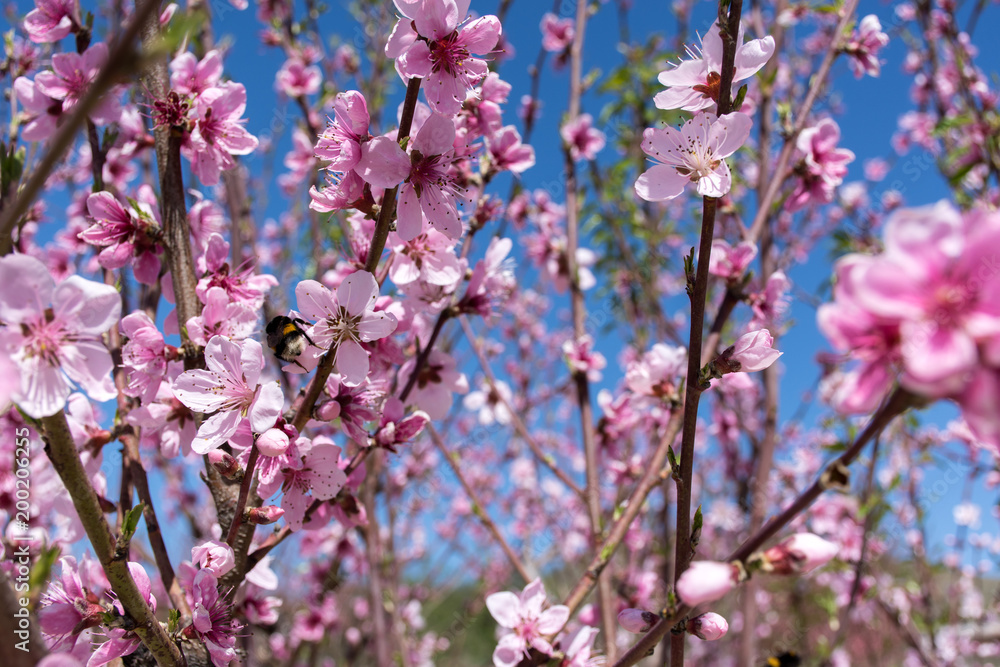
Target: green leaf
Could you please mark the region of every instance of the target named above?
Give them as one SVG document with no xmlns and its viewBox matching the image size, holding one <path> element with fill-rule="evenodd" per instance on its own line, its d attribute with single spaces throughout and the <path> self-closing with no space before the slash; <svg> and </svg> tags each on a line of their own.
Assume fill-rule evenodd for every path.
<svg viewBox="0 0 1000 667">
<path fill-rule="evenodd" d="M 53 566 L 59 556 L 61 551 L 58 546 L 54 546 L 42 551 L 35 563 L 30 574 L 29 581 L 29 590 L 34 591 L 41 591 L 50 578 Z"/>
<path fill-rule="evenodd" d="M 740 111 L 748 90 L 748 86 L 746 85 L 741 86 L 734 101 L 733 100 L 732 109 L 734 111 Z"/>
<path fill-rule="evenodd" d="M 122 529 L 122 536 L 126 541 L 130 541 L 136 530 L 144 508 L 144 503 L 141 502 L 127 512 L 124 518 Z"/>
<path fill-rule="evenodd" d="M 179 626 L 180 618 L 180 611 L 176 609 L 170 609 L 168 612 L 168 632 L 172 634 L 172 633 L 176 632 Z"/>
<path fill-rule="evenodd" d="M 703 517 L 701 504 L 699 505 L 694 516 L 690 541 L 692 550 L 696 549 L 699 543 L 703 525 Z"/>
</svg>

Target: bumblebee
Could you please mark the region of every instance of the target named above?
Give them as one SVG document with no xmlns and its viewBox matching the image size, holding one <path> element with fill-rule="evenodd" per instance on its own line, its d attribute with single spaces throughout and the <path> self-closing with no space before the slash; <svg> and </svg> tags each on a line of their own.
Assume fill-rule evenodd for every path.
<svg viewBox="0 0 1000 667">
<path fill-rule="evenodd" d="M 287 362 L 294 363 L 305 370 L 297 358 L 304 352 L 307 343 L 316 346 L 309 336 L 298 324 L 308 324 L 299 318 L 294 319 L 283 315 L 274 317 L 268 324 L 266 330 L 268 344 L 278 358 Z"/>
<path fill-rule="evenodd" d="M 795 652 L 784 652 L 768 658 L 765 664 L 765 667 L 798 667 L 801 663 L 801 659 Z"/>
</svg>

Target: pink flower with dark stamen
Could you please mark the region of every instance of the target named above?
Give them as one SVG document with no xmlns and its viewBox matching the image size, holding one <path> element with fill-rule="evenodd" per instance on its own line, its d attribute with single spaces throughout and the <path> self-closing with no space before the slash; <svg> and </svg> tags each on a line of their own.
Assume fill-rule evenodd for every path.
<svg viewBox="0 0 1000 667">
<path fill-rule="evenodd" d="M 637 178 L 635 189 L 639 196 L 648 201 L 665 201 L 681 195 L 688 183 L 695 182 L 700 196 L 721 197 L 731 189 L 731 174 L 725 159 L 737 151 L 747 140 L 752 124 L 749 116 L 737 112 L 718 118 L 712 113 L 701 113 L 685 123 L 680 130 L 671 127 L 646 129 L 641 148 L 657 163 Z"/>
<path fill-rule="evenodd" d="M 122 657 L 134 653 L 142 643 L 141 639 L 133 631 L 111 626 L 105 632 L 109 640 L 99 646 L 94 652 L 87 663 L 88 667 L 100 667 Z M 128 569 L 139 591 L 154 612 L 156 608 L 156 599 L 151 592 L 151 583 L 147 574 L 144 569 L 139 563 L 129 562 Z M 126 615 L 121 603 L 116 599 L 114 604 L 117 609 L 119 615 Z"/>
<path fill-rule="evenodd" d="M 220 173 L 235 167 L 234 155 L 247 155 L 257 148 L 259 141 L 242 126 L 246 121 L 242 117 L 246 107 L 246 91 L 242 84 L 229 82 L 209 89 L 199 95 L 195 104 L 196 123 L 190 137 L 191 143 L 186 152 L 192 163 L 192 169 L 204 185 L 215 185 L 219 180 Z"/>
<path fill-rule="evenodd" d="M 702 40 L 701 48 L 688 49 L 689 58 L 671 69 L 660 72 L 658 79 L 661 84 L 668 86 L 668 90 L 658 93 L 654 98 L 655 107 L 666 110 L 677 109 L 695 112 L 713 107 L 717 104 L 720 90 L 723 48 L 723 43 L 716 20 Z M 735 69 L 733 80 L 733 91 L 737 90 L 737 83 L 750 77 L 760 70 L 773 54 L 775 46 L 774 39 L 770 36 L 744 43 L 744 30 L 741 24 L 736 42 Z"/>
<path fill-rule="evenodd" d="M 193 452 L 203 454 L 222 445 L 235 433 L 241 421 L 248 418 L 253 432 L 260 433 L 273 426 L 283 407 L 283 395 L 278 382 L 259 383 L 264 364 L 262 346 L 257 341 L 249 340 L 237 343 L 216 335 L 209 342 L 205 350 L 206 370 L 197 369 L 186 371 L 174 382 L 174 393 L 180 401 L 193 410 L 212 415 L 203 422 L 192 445 Z"/>
<path fill-rule="evenodd" d="M 285 469 L 284 494 L 281 507 L 285 510 L 285 519 L 292 530 L 300 530 L 304 522 L 306 511 L 313 500 L 328 500 L 334 498 L 347 481 L 347 477 L 338 464 L 341 450 L 339 446 L 322 442 L 314 442 L 306 454 L 291 461 L 290 467 Z"/>
<path fill-rule="evenodd" d="M 21 137 L 28 141 L 43 141 L 49 138 L 55 131 L 63 112 L 63 100 L 53 98 L 42 92 L 36 82 L 26 77 L 22 76 L 15 79 L 14 88 L 18 101 L 23 108 L 22 114 L 26 117 L 21 132 Z"/>
<path fill-rule="evenodd" d="M 276 75 L 275 89 L 291 98 L 314 94 L 319 90 L 322 76 L 318 67 L 314 65 L 308 65 L 298 58 L 289 58 Z"/>
<path fill-rule="evenodd" d="M 463 230 L 457 209 L 456 194 L 458 188 L 450 173 L 450 168 L 456 157 L 453 149 L 456 133 L 453 119 L 435 112 L 424 122 L 411 144 L 410 168 L 408 177 L 399 190 L 398 221 L 398 234 L 405 241 L 413 240 L 424 231 L 423 220 L 452 239 L 459 239 Z"/>
<path fill-rule="evenodd" d="M 79 238 L 92 245 L 103 248 L 97 258 L 102 267 L 108 269 L 117 269 L 131 262 L 137 281 L 148 285 L 155 284 L 159 278 L 160 264 L 159 255 L 164 251 L 156 240 L 161 232 L 151 209 L 143 204 L 141 210 L 127 209 L 109 192 L 96 192 L 87 198 L 87 210 L 96 223 L 79 234 Z"/>
<path fill-rule="evenodd" d="M 374 308 L 379 292 L 379 286 L 373 275 L 365 271 L 360 271 L 346 277 L 338 288 L 336 298 L 330 290 L 317 281 L 307 280 L 300 282 L 295 290 L 299 311 L 304 318 L 317 321 L 310 333 L 314 343 L 324 349 L 335 349 L 335 366 L 347 384 L 358 385 L 367 377 L 369 370 L 368 352 L 361 346 L 361 342 L 369 342 L 389 336 L 397 327 L 396 316 L 383 311 L 375 312 Z"/>
<path fill-rule="evenodd" d="M 365 98 L 360 92 L 352 90 L 337 94 L 334 104 L 334 118 L 320 137 L 315 148 L 315 157 L 329 161 L 328 170 L 342 172 L 352 170 L 361 158 L 361 144 L 370 137 L 368 131 L 370 119 Z"/>
<path fill-rule="evenodd" d="M 32 42 L 39 43 L 57 42 L 69 34 L 74 28 L 79 27 L 79 23 L 76 0 L 35 0 L 36 8 L 28 13 L 24 21 L 24 28 Z"/>
<path fill-rule="evenodd" d="M 597 153 L 605 146 L 606 140 L 604 133 L 592 127 L 593 119 L 590 114 L 582 114 L 574 122 L 565 124 L 560 131 L 563 140 L 569 147 L 571 156 L 574 161 L 582 159 L 589 160 L 595 159 Z"/>
<path fill-rule="evenodd" d="M 204 644 L 215 667 L 227 667 L 236 657 L 235 645 L 237 636 L 244 626 L 232 617 L 232 605 L 225 596 L 219 593 L 217 575 L 210 569 L 195 570 L 189 563 L 182 563 L 178 570 L 177 578 L 184 592 L 192 613 L 191 623 L 181 631 L 185 636 L 198 640 Z"/>
<path fill-rule="evenodd" d="M 39 73 L 35 78 L 35 84 L 42 93 L 63 103 L 63 112 L 69 112 L 84 95 L 108 59 L 108 48 L 106 44 L 99 42 L 92 45 L 81 54 L 70 52 L 58 53 L 52 56 L 52 70 Z M 113 89 L 103 96 L 88 116 L 97 126 L 118 121 L 121 111 L 120 103 Z"/>
<path fill-rule="evenodd" d="M 414 2 L 395 0 L 396 8 L 403 16 L 394 28 L 385 49 L 386 56 L 396 59 L 396 69 L 405 82 L 413 77 L 424 78 L 422 89 L 431 108 L 439 113 L 451 115 L 459 112 L 469 90 L 486 76 L 488 68 L 484 60 L 472 56 L 491 52 L 499 40 L 502 28 L 496 16 L 486 16 L 467 23 L 459 30 L 459 26 L 467 17 L 470 0 L 418 0 Z"/>
<path fill-rule="evenodd" d="M 542 36 L 542 46 L 546 51 L 558 53 L 564 51 L 573 41 L 575 34 L 575 22 L 572 17 L 561 18 L 548 11 L 542 18 L 540 25 Z"/>
<path fill-rule="evenodd" d="M 561 630 L 569 617 L 570 609 L 563 605 L 555 605 L 543 610 L 547 599 L 541 579 L 535 579 L 524 588 L 520 595 L 506 591 L 492 594 L 485 599 L 487 607 L 500 626 L 511 631 L 500 638 L 498 645 L 493 654 L 493 662 L 496 667 L 513 667 L 526 657 L 530 649 L 534 649 L 546 655 L 552 655 L 554 647 L 544 638 Z"/>
<path fill-rule="evenodd" d="M 109 400 L 117 396 L 110 376 L 114 362 L 100 337 L 120 318 L 121 297 L 115 287 L 73 276 L 57 285 L 46 267 L 37 259 L 24 255 L 9 255 L 0 259 L 0 334 L 0 347 L 20 369 L 20 384 L 12 398 L 28 416 L 38 419 L 55 414 L 63 409 L 75 382 L 91 397 L 99 401 Z"/>
<path fill-rule="evenodd" d="M 889 43 L 889 37 L 883 30 L 877 15 L 867 15 L 862 19 L 844 50 L 850 56 L 849 65 L 856 78 L 861 78 L 866 74 L 873 77 L 879 77 L 881 66 L 878 57 L 878 52 Z"/>
</svg>

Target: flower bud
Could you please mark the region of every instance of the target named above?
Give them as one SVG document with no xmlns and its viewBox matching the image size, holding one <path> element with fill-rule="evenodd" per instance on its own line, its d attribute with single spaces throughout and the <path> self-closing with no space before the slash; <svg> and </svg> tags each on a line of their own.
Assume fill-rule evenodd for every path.
<svg viewBox="0 0 1000 667">
<path fill-rule="evenodd" d="M 252 508 L 247 511 L 247 522 L 256 525 L 268 525 L 274 523 L 284 515 L 285 510 L 276 506 L 265 506 L 258 508 Z"/>
<path fill-rule="evenodd" d="M 710 602 L 720 599 L 733 589 L 740 579 L 740 571 L 736 564 L 706 561 L 695 561 L 683 572 L 676 585 L 676 592 L 683 602 L 692 607 L 706 602 Z"/>
<path fill-rule="evenodd" d="M 772 365 L 782 353 L 772 348 L 773 338 L 767 329 L 761 329 L 741 336 L 731 350 L 728 356 L 730 360 L 740 363 L 740 372 L 753 372 L 765 369 Z"/>
<path fill-rule="evenodd" d="M 263 456 L 275 457 L 280 456 L 286 452 L 289 446 L 289 437 L 283 430 L 276 428 L 270 428 L 259 436 L 256 441 L 257 448 Z"/>
<path fill-rule="evenodd" d="M 722 638 L 728 631 L 728 624 L 725 618 L 720 615 L 713 612 L 708 612 L 690 620 L 686 627 L 687 632 L 705 641 L 712 641 Z"/>
<path fill-rule="evenodd" d="M 838 546 L 816 535 L 809 533 L 798 533 L 778 545 L 767 550 L 763 554 L 763 569 L 771 573 L 785 575 L 806 573 L 827 563 L 838 553 Z"/>
<path fill-rule="evenodd" d="M 321 421 L 332 421 L 340 416 L 342 406 L 337 400 L 332 400 L 324 403 L 315 409 L 315 417 Z"/>
<path fill-rule="evenodd" d="M 238 462 L 234 457 L 220 449 L 210 450 L 207 455 L 211 464 L 217 469 L 222 476 L 231 479 L 236 477 L 241 470 L 241 467 Z"/>
<path fill-rule="evenodd" d="M 618 614 L 618 622 L 627 631 L 638 634 L 645 633 L 661 618 L 656 613 L 640 609 L 630 608 L 622 611 Z"/>
<path fill-rule="evenodd" d="M 233 550 L 228 544 L 214 540 L 210 540 L 192 548 L 192 561 L 200 564 L 201 568 L 211 570 L 217 577 L 221 577 L 235 566 L 235 556 Z"/>
</svg>

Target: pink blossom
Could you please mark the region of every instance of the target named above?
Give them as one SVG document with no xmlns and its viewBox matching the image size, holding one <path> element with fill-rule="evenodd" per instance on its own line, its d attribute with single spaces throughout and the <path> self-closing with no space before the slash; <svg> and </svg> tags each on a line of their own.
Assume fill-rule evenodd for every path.
<svg viewBox="0 0 1000 667">
<path fill-rule="evenodd" d="M 246 93 L 243 84 L 229 82 L 209 89 L 199 95 L 195 104 L 195 126 L 190 137 L 190 147 L 185 150 L 192 163 L 192 170 L 206 187 L 218 183 L 220 172 L 235 167 L 232 155 L 247 155 L 257 148 L 259 141 L 245 130 L 242 116 L 246 108 Z"/>
<path fill-rule="evenodd" d="M 338 464 L 341 447 L 331 444 L 313 444 L 305 455 L 291 461 L 290 467 L 285 470 L 284 493 L 281 506 L 285 511 L 285 519 L 292 530 L 302 529 L 306 511 L 310 504 L 309 493 L 312 500 L 328 500 L 334 498 L 347 481 L 347 477 Z"/>
<path fill-rule="evenodd" d="M 431 284 L 445 286 L 454 285 L 464 274 L 464 262 L 460 261 L 454 251 L 455 241 L 435 229 L 428 229 L 423 233 L 404 243 L 397 244 L 393 248 L 394 253 L 389 275 L 393 283 L 400 287 L 407 285 L 417 280 L 422 280 Z"/>
<path fill-rule="evenodd" d="M 126 418 L 126 422 L 134 426 L 141 427 L 142 444 L 158 451 L 167 459 L 189 454 L 191 450 L 191 444 L 196 435 L 194 413 L 175 397 L 170 382 L 161 382 L 155 396 L 154 400 L 130 411 Z M 174 363 L 172 370 L 168 365 L 168 377 L 174 377 L 180 373 L 180 363 Z"/>
<path fill-rule="evenodd" d="M 540 25 L 542 36 L 542 48 L 549 52 L 563 52 L 572 42 L 575 35 L 575 23 L 572 17 L 561 18 L 548 11 L 542 18 Z"/>
<path fill-rule="evenodd" d="M 76 0 L 35 0 L 36 8 L 28 13 L 24 21 L 24 28 L 32 42 L 39 43 L 57 42 L 80 27 Z"/>
<path fill-rule="evenodd" d="M 513 273 L 514 261 L 508 256 L 513 246 L 511 239 L 507 238 L 493 237 L 483 259 L 477 263 L 469 280 L 465 295 L 459 305 L 463 312 L 472 312 L 484 317 L 492 315 L 494 305 L 505 300 L 514 288 L 515 284 Z"/>
<path fill-rule="evenodd" d="M 745 241 L 734 247 L 730 246 L 725 240 L 715 239 L 712 245 L 709 267 L 709 273 L 730 280 L 738 280 L 742 279 L 748 267 L 757 254 L 757 246 L 753 242 Z"/>
<path fill-rule="evenodd" d="M 382 393 L 373 390 L 367 380 L 355 386 L 350 385 L 339 375 L 333 372 L 327 381 L 323 392 L 332 399 L 321 404 L 315 411 L 316 418 L 322 421 L 331 421 L 339 419 L 342 431 L 360 445 L 367 446 L 369 441 L 369 434 L 364 425 L 378 418 L 378 412 L 374 408 L 383 398 Z"/>
<path fill-rule="evenodd" d="M 403 16 L 394 28 L 385 49 L 386 56 L 396 59 L 397 70 L 405 82 L 414 77 L 425 78 L 422 88 L 430 106 L 434 111 L 449 115 L 458 113 L 466 97 L 466 92 L 486 76 L 488 69 L 485 60 L 472 56 L 492 52 L 500 37 L 501 27 L 496 16 L 487 16 L 467 22 L 459 31 L 468 14 L 469 0 L 419 0 L 412 2 L 396 0 L 396 8 Z"/>
<path fill-rule="evenodd" d="M 75 644 L 78 635 L 83 629 L 101 624 L 104 609 L 94 601 L 93 594 L 86 588 L 80 573 L 84 568 L 78 568 L 76 559 L 72 556 L 65 556 L 60 559 L 61 575 L 51 583 L 40 601 L 37 614 L 40 627 L 45 634 L 55 640 L 53 649 L 70 648 Z"/>
<path fill-rule="evenodd" d="M 434 420 L 444 419 L 451 409 L 454 393 L 465 394 L 469 391 L 468 381 L 462 372 L 458 371 L 455 359 L 443 351 L 432 349 L 425 364 L 420 372 L 408 398 L 409 402 L 423 410 Z M 402 382 L 408 382 L 417 361 L 413 358 L 408 360 L 399 370 L 399 376 Z"/>
<path fill-rule="evenodd" d="M 605 146 L 606 140 L 604 133 L 592 127 L 593 119 L 590 114 L 582 114 L 571 123 L 564 124 L 560 131 L 564 143 L 569 146 L 570 154 L 574 161 L 582 159 L 589 160 L 595 159 L 598 152 Z"/>
<path fill-rule="evenodd" d="M 87 663 L 88 667 L 100 667 L 118 658 L 129 655 L 136 651 L 142 643 L 139 637 L 133 631 L 115 627 L 106 628 L 105 633 L 109 639 L 95 650 Z M 156 600 L 151 591 L 151 584 L 148 576 L 144 569 L 139 563 L 129 562 L 128 569 L 139 591 L 152 610 L 156 610 Z M 125 615 L 124 609 L 119 600 L 114 601 L 119 615 Z"/>
<path fill-rule="evenodd" d="M 289 436 L 281 429 L 277 428 L 271 428 L 263 433 L 257 438 L 256 443 L 261 455 L 271 457 L 280 456 L 286 452 L 290 444 Z"/>
<path fill-rule="evenodd" d="M 424 231 L 423 220 L 452 239 L 459 239 L 463 230 L 457 207 L 456 195 L 459 190 L 449 170 L 456 158 L 453 146 L 456 136 L 454 122 L 450 117 L 434 112 L 424 122 L 411 143 L 411 161 L 408 177 L 399 190 L 398 219 L 398 234 L 405 241 L 411 241 Z"/>
<path fill-rule="evenodd" d="M 292 137 L 293 148 L 285 155 L 283 163 L 290 171 L 290 173 L 279 175 L 278 181 L 284 193 L 289 196 L 293 196 L 296 190 L 314 169 L 316 161 L 314 154 L 314 150 L 309 134 L 297 127 L 293 130 Z"/>
<path fill-rule="evenodd" d="M 834 189 L 841 184 L 847 173 L 847 164 L 855 159 L 854 153 L 847 149 L 837 148 L 840 138 L 840 127 L 831 119 L 827 118 L 822 120 L 815 126 L 807 128 L 801 132 L 796 142 L 797 151 L 803 163 L 804 173 L 786 203 L 787 210 L 796 211 L 811 203 L 816 204 L 830 203 L 833 199 Z"/>
<path fill-rule="evenodd" d="M 298 58 L 289 58 L 276 75 L 275 90 L 284 94 L 291 98 L 315 94 L 319 89 L 322 76 L 318 67 L 314 65 L 308 65 Z"/>
<path fill-rule="evenodd" d="M 411 442 L 420 434 L 431 419 L 427 413 L 421 410 L 417 410 L 408 416 L 404 416 L 403 405 L 399 400 L 394 397 L 387 402 L 380 425 L 375 437 L 375 443 L 392 451 L 396 451 L 395 447 Z"/>
<path fill-rule="evenodd" d="M 236 340 L 241 340 L 250 337 L 257 325 L 257 313 L 252 303 L 233 300 L 222 286 L 212 286 L 203 295 L 204 307 L 200 315 L 190 318 L 186 326 L 190 339 L 200 345 L 207 345 L 208 341 L 216 335 Z"/>
<path fill-rule="evenodd" d="M 103 248 L 98 257 L 101 266 L 108 269 L 117 269 L 132 262 L 137 281 L 148 285 L 155 284 L 159 277 L 160 265 L 159 255 L 164 251 L 157 241 L 160 234 L 160 229 L 150 209 L 126 210 L 110 192 L 99 192 L 90 195 L 87 200 L 87 210 L 96 223 L 79 234 L 79 238 L 92 245 Z"/>
<path fill-rule="evenodd" d="M 230 570 L 235 566 L 235 558 L 233 550 L 227 543 L 211 540 L 202 543 L 192 548 L 192 561 L 199 564 L 201 568 L 211 571 L 216 577 L 220 577 Z"/>
<path fill-rule="evenodd" d="M 710 612 L 700 615 L 689 621 L 686 628 L 688 632 L 705 641 L 713 641 L 722 638 L 728 631 L 729 626 L 725 618 L 720 615 L 713 612 Z"/>
<path fill-rule="evenodd" d="M 878 52 L 889 43 L 889 36 L 883 32 L 879 19 L 874 15 L 867 15 L 861 21 L 844 50 L 850 56 L 849 64 L 856 77 L 860 79 L 866 73 L 873 77 L 878 77 L 880 73 L 880 63 L 878 59 Z"/>
<path fill-rule="evenodd" d="M 69 112 L 83 96 L 108 59 L 108 48 L 106 44 L 99 42 L 92 45 L 81 54 L 70 52 L 58 53 L 52 56 L 52 70 L 39 73 L 35 78 L 35 83 L 39 91 L 51 98 L 62 101 L 62 112 Z M 96 125 L 104 125 L 118 120 L 121 109 L 119 101 L 113 90 L 103 96 L 88 116 Z"/>
<path fill-rule="evenodd" d="M 295 289 L 299 312 L 306 318 L 317 321 L 310 333 L 314 342 L 323 349 L 335 349 L 335 366 L 348 384 L 357 385 L 364 381 L 369 371 L 368 352 L 361 346 L 361 342 L 369 342 L 386 337 L 396 329 L 397 320 L 391 313 L 373 311 L 379 291 L 379 286 L 373 275 L 363 270 L 347 276 L 338 288 L 336 298 L 330 290 L 320 283 L 310 280 L 300 282 Z"/>
<path fill-rule="evenodd" d="M 222 54 L 214 49 L 207 52 L 200 61 L 190 52 L 185 51 L 173 59 L 169 64 L 171 89 L 180 93 L 198 95 L 217 86 L 221 79 L 223 72 Z"/>
<path fill-rule="evenodd" d="M 568 340 L 563 343 L 562 350 L 571 371 L 585 374 L 591 382 L 599 382 L 602 376 L 601 371 L 607 364 L 605 357 L 599 352 L 594 350 L 594 339 L 587 334 L 577 340 Z"/>
<path fill-rule="evenodd" d="M 262 345 L 256 341 L 248 340 L 238 343 L 216 335 L 209 342 L 205 350 L 206 370 L 188 370 L 174 382 L 174 393 L 182 403 L 193 410 L 213 414 L 203 422 L 191 447 L 197 454 L 203 454 L 222 445 L 234 434 L 241 421 L 248 418 L 253 432 L 260 433 L 273 426 L 283 407 L 283 394 L 278 382 L 259 383 L 264 364 Z"/>
<path fill-rule="evenodd" d="M 322 212 L 330 212 L 349 208 L 364 195 L 365 182 L 354 170 L 341 174 L 327 174 L 328 185 L 320 189 L 314 186 L 310 188 L 310 209 Z"/>
<path fill-rule="evenodd" d="M 732 352 L 726 356 L 733 361 L 739 363 L 741 372 L 756 372 L 770 367 L 783 353 L 772 348 L 773 338 L 767 329 L 761 329 L 756 331 L 749 332 L 740 337 L 732 348 Z"/>
<path fill-rule="evenodd" d="M 558 667 L 599 667 L 605 665 L 605 658 L 601 656 L 592 656 L 594 650 L 592 645 L 600 631 L 596 628 L 584 625 L 568 639 L 568 646 L 565 650 L 563 660 Z"/>
<path fill-rule="evenodd" d="M 629 389 L 637 394 L 656 397 L 670 398 L 677 392 L 677 378 L 686 371 L 687 351 L 682 347 L 675 347 L 660 343 L 656 343 L 640 358 L 629 363 L 626 370 L 625 382 Z"/>
<path fill-rule="evenodd" d="M 369 138 L 368 130 L 370 119 L 365 98 L 360 92 L 352 90 L 337 94 L 334 104 L 334 119 L 319 138 L 315 150 L 315 157 L 332 162 L 328 167 L 331 171 L 344 172 L 353 169 L 361 158 L 361 144 Z"/>
<path fill-rule="evenodd" d="M 885 226 L 885 252 L 875 257 L 848 256 L 838 263 L 840 293 L 836 293 L 836 309 L 821 313 L 828 323 L 842 328 L 844 344 L 852 345 L 858 358 L 871 358 L 878 349 L 887 361 L 900 357 L 905 371 L 903 386 L 924 395 L 937 396 L 960 393 L 980 361 L 980 345 L 987 345 L 1000 334 L 1000 316 L 995 295 L 1000 275 L 993 252 L 1000 242 L 1000 215 L 979 209 L 963 215 L 944 201 L 934 206 L 893 211 Z M 835 313 L 846 313 L 862 311 L 856 320 L 833 318 Z M 868 331 L 868 339 L 858 339 Z M 835 334 L 835 326 L 827 327 Z"/>
<path fill-rule="evenodd" d="M 215 667 L 227 667 L 236 657 L 235 645 L 238 633 L 243 629 L 243 625 L 233 618 L 231 604 L 225 596 L 219 594 L 217 575 L 210 569 L 201 569 L 196 572 L 192 566 L 182 563 L 178 570 L 178 580 L 184 592 L 192 613 L 191 623 L 181 631 L 186 637 L 197 640 L 204 644 Z"/>
<path fill-rule="evenodd" d="M 666 110 L 679 109 L 694 112 L 710 108 L 718 102 L 722 66 L 723 44 L 718 24 L 716 20 L 702 40 L 701 48 L 688 49 L 689 59 L 670 69 L 660 72 L 658 79 L 662 85 L 668 86 L 668 90 L 658 93 L 654 98 L 655 107 Z M 741 24 L 736 42 L 735 69 L 733 79 L 734 91 L 737 83 L 750 77 L 760 70 L 773 54 L 775 46 L 774 39 L 770 36 L 744 43 L 744 30 Z"/>
<path fill-rule="evenodd" d="M 18 101 L 23 108 L 22 114 L 26 117 L 21 132 L 22 138 L 28 141 L 43 141 L 47 139 L 55 132 L 57 124 L 63 113 L 63 104 L 61 100 L 52 98 L 43 92 L 36 82 L 21 75 L 14 82 L 14 89 Z"/>
<path fill-rule="evenodd" d="M 127 385 L 125 389 L 126 395 L 139 397 L 144 405 L 153 401 L 167 368 L 166 347 L 163 335 L 144 311 L 135 311 L 121 320 L 120 332 L 127 340 L 122 349 L 122 363 L 125 369 Z"/>
<path fill-rule="evenodd" d="M 778 574 L 806 573 L 824 565 L 837 555 L 839 550 L 838 546 L 811 533 L 798 533 L 785 540 L 778 545 L 763 552 L 764 566 L 767 571 Z"/>
<path fill-rule="evenodd" d="M 975 437 L 992 447 L 995 452 L 1000 452 L 1000 414 L 995 407 L 1000 404 L 1000 371 L 996 368 L 984 368 L 976 371 L 957 400 L 962 409 L 962 415 Z"/>
<path fill-rule="evenodd" d="M 620 625 L 629 632 L 639 634 L 645 633 L 661 619 L 658 615 L 652 612 L 640 609 L 628 608 L 620 612 L 617 618 Z"/>
<path fill-rule="evenodd" d="M 18 367 L 22 379 L 12 399 L 30 416 L 39 420 L 63 410 L 74 383 L 78 383 L 90 397 L 99 401 L 111 400 L 116 394 L 110 373 L 113 368 L 111 356 L 100 338 L 120 317 L 121 298 L 115 287 L 72 276 L 56 286 L 49 272 L 39 260 L 25 255 L 9 255 L 0 259 L 0 320 L 4 325 L 0 330 L 0 346 Z"/>
<path fill-rule="evenodd" d="M 509 171 L 515 174 L 520 174 L 535 165 L 535 153 L 533 147 L 523 143 L 519 132 L 512 126 L 505 126 L 486 139 L 486 146 L 489 154 L 491 168 L 497 171 Z"/>
<path fill-rule="evenodd" d="M 231 301 L 238 302 L 254 311 L 259 310 L 263 305 L 266 293 L 279 282 L 271 274 L 255 274 L 253 263 L 249 260 L 235 270 L 231 269 L 228 261 L 228 245 L 219 234 L 213 234 L 209 240 L 205 255 L 206 270 L 208 274 L 200 279 L 196 287 L 196 294 L 203 303 L 208 303 L 208 292 L 215 287 L 221 287 Z"/>
<path fill-rule="evenodd" d="M 512 403 L 513 395 L 508 384 L 498 380 L 493 387 L 486 385 L 482 389 L 471 392 L 463 399 L 463 406 L 469 411 L 478 411 L 478 422 L 485 427 L 493 423 L 506 424 L 510 423 L 510 413 L 507 407 Z"/>
<path fill-rule="evenodd" d="M 540 579 L 535 579 L 524 588 L 520 595 L 506 591 L 493 594 L 487 597 L 486 604 L 491 614 L 500 626 L 513 631 L 501 637 L 493 654 L 493 662 L 496 667 L 512 667 L 528 654 L 529 649 L 534 649 L 546 655 L 552 655 L 553 649 L 544 636 L 555 634 L 564 626 L 569 617 L 570 609 L 563 605 L 556 605 L 542 611 L 546 601 L 544 586 Z"/>
<path fill-rule="evenodd" d="M 712 113 L 701 113 L 685 123 L 680 130 L 670 127 L 645 129 L 642 150 L 657 163 L 640 176 L 635 183 L 635 190 L 640 197 L 648 201 L 665 201 L 679 196 L 689 182 L 697 182 L 697 193 L 702 196 L 719 197 L 729 192 L 731 185 L 731 174 L 725 159 L 737 151 L 747 140 L 752 124 L 749 116 L 737 112 L 718 118 Z"/>
<path fill-rule="evenodd" d="M 735 565 L 728 563 L 705 561 L 694 561 L 682 574 L 677 583 L 676 590 L 678 595 L 685 604 L 693 607 L 706 602 L 711 602 L 721 598 L 734 588 L 740 579 L 739 571 Z"/>
</svg>

